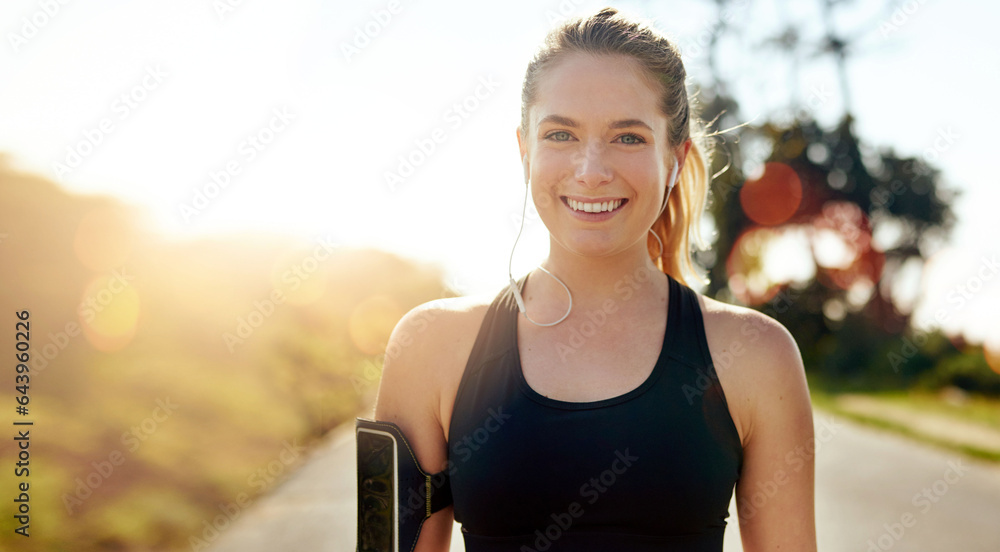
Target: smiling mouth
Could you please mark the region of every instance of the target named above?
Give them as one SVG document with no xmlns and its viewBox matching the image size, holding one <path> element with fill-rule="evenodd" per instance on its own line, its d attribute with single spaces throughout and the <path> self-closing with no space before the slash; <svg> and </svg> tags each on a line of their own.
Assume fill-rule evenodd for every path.
<svg viewBox="0 0 1000 552">
<path fill-rule="evenodd" d="M 567 197 L 561 196 L 562 202 L 575 211 L 579 212 L 594 213 L 608 212 L 615 211 L 629 201 L 624 198 L 610 201 L 598 202 L 585 202 L 577 201 Z"/>
</svg>

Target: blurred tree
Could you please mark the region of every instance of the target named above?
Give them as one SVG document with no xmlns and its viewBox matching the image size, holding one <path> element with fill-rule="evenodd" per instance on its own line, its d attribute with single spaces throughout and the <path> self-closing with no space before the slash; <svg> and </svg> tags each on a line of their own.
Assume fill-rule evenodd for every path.
<svg viewBox="0 0 1000 552">
<path fill-rule="evenodd" d="M 796 337 L 808 365 L 838 376 L 876 372 L 904 382 L 935 363 L 907 359 L 903 371 L 892 362 L 891 353 L 902 348 L 902 334 L 908 326 L 910 306 L 897 284 L 919 272 L 925 258 L 943 243 L 954 221 L 950 205 L 954 194 L 945 187 L 940 171 L 924 158 L 898 155 L 894 150 L 867 145 L 854 133 L 846 69 L 855 43 L 866 32 L 857 30 L 849 37 L 835 28 L 834 9 L 851 1 L 819 0 L 825 24 L 823 36 L 811 44 L 794 23 L 787 23 L 759 46 L 775 48 L 790 59 L 795 82 L 800 60 L 832 55 L 838 70 L 844 114 L 835 128 L 824 128 L 814 120 L 810 109 L 794 104 L 791 122 L 766 122 L 739 127 L 747 121 L 739 115 L 739 108 L 718 68 L 718 48 L 724 33 L 742 32 L 725 24 L 724 10 L 732 9 L 732 0 L 712 0 L 720 15 L 709 48 L 709 64 L 714 82 L 700 91 L 702 116 L 721 129 L 739 128 L 718 135 L 710 209 L 716 232 L 714 250 L 697 255 L 709 274 L 708 295 L 757 307 L 781 321 Z M 790 102 L 800 102 L 792 92 Z"/>
</svg>

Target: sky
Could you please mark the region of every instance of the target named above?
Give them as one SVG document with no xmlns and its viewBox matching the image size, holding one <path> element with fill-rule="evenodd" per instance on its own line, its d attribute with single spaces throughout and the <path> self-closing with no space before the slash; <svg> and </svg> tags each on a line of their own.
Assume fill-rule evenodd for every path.
<svg viewBox="0 0 1000 552">
<path fill-rule="evenodd" d="M 485 4 L 391 0 L 353 2 L 220 0 L 58 2 L 54 0 L 16 0 L 0 4 L 0 148 L 21 168 L 47 176 L 75 193 L 111 194 L 144 210 L 150 224 L 173 240 L 240 232 L 278 232 L 313 239 L 332 237 L 346 245 L 378 247 L 442 266 L 452 287 L 463 293 L 494 293 L 507 281 L 507 264 L 520 219 L 524 188 L 515 135 L 524 67 L 552 24 L 559 19 L 592 12 L 605 4 L 581 0 L 519 1 Z M 988 151 L 1000 114 L 991 104 L 1000 88 L 1000 50 L 988 44 L 1000 6 L 984 1 L 909 0 L 882 7 L 871 1 L 838 12 L 835 25 L 860 33 L 849 67 L 849 96 L 859 135 L 870 144 L 929 159 L 943 170 L 949 186 L 962 192 L 954 207 L 959 221 L 949 243 L 910 284 L 919 327 L 939 326 L 977 341 L 1000 338 L 991 322 L 1000 303 L 998 223 L 993 207 L 1000 203 L 1000 181 Z M 799 69 L 762 42 L 777 29 L 794 23 L 806 37 L 817 37 L 825 24 L 814 2 L 738 1 L 727 18 L 742 34 L 724 42 L 719 61 L 747 120 L 787 117 L 795 101 L 824 124 L 834 124 L 846 105 L 832 63 L 804 48 L 795 56 Z M 647 19 L 681 45 L 692 86 L 708 80 L 706 44 L 718 14 L 707 0 L 678 0 L 674 2 L 606 2 Z M 543 260 L 548 246 L 546 231 L 529 205 L 524 234 L 512 259 L 516 276 Z"/>
</svg>

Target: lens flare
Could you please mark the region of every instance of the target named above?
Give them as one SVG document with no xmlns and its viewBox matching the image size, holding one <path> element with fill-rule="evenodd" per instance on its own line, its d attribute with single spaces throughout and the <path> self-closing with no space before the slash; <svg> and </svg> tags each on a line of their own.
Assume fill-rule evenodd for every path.
<svg viewBox="0 0 1000 552">
<path fill-rule="evenodd" d="M 764 165 L 764 170 L 760 177 L 747 181 L 740 190 L 740 204 L 746 216 L 755 222 L 765 226 L 776 226 L 789 220 L 799 208 L 803 194 L 801 182 L 794 169 L 785 164 L 777 162 L 769 162 Z"/>
<path fill-rule="evenodd" d="M 821 215 L 814 220 L 813 245 L 817 262 L 821 269 L 821 280 L 825 285 L 847 290 L 859 282 L 867 282 L 867 285 L 873 285 L 880 280 L 885 263 L 885 254 L 872 247 L 872 227 L 870 221 L 863 211 L 854 203 L 842 201 L 830 201 L 823 205 Z"/>
<path fill-rule="evenodd" d="M 140 297 L 134 287 L 121 278 L 103 276 L 95 278 L 87 285 L 81 299 L 81 306 L 78 312 L 85 336 L 94 348 L 100 351 L 109 352 L 120 350 L 128 344 L 134 336 L 140 311 Z"/>
<path fill-rule="evenodd" d="M 328 268 L 323 266 L 327 258 L 299 250 L 281 255 L 272 265 L 271 274 L 272 284 L 275 289 L 281 291 L 288 302 L 297 305 L 308 305 L 314 303 L 323 297 L 327 290 Z"/>
<path fill-rule="evenodd" d="M 780 232 L 774 228 L 758 227 L 746 231 L 738 237 L 727 259 L 726 267 L 729 278 L 729 286 L 734 296 L 745 305 L 760 305 L 770 300 L 780 291 L 781 285 L 770 278 L 765 269 L 763 258 L 767 248 L 772 242 L 780 237 Z"/>
</svg>

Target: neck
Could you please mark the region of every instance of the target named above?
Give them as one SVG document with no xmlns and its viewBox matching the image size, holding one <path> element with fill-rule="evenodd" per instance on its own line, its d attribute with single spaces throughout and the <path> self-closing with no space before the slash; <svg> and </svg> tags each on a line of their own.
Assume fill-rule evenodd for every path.
<svg viewBox="0 0 1000 552">
<path fill-rule="evenodd" d="M 570 316 L 601 308 L 608 299 L 619 302 L 633 298 L 646 298 L 651 300 L 662 296 L 666 289 L 666 276 L 652 263 L 644 242 L 640 242 L 629 248 L 615 254 L 601 257 L 589 257 L 570 252 L 555 242 L 551 242 L 549 255 L 542 265 L 569 288 L 573 297 L 573 311 Z M 566 311 L 566 292 L 553 278 L 541 271 L 535 270 L 530 279 L 528 296 L 536 306 L 536 310 L 556 319 Z"/>
</svg>

